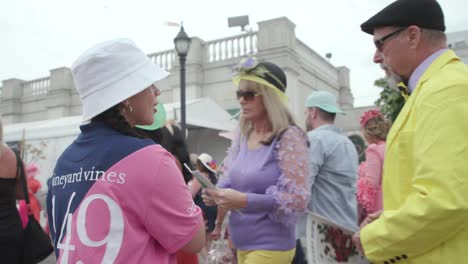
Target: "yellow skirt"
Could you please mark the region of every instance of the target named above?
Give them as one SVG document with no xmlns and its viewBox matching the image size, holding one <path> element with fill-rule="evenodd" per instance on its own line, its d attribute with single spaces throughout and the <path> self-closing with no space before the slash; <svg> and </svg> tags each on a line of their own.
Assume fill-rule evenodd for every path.
<svg viewBox="0 0 468 264">
<path fill-rule="evenodd" d="M 237 250 L 238 264 L 290 264 L 294 258 L 295 252 L 295 248 L 285 251 L 258 250 Z"/>
</svg>

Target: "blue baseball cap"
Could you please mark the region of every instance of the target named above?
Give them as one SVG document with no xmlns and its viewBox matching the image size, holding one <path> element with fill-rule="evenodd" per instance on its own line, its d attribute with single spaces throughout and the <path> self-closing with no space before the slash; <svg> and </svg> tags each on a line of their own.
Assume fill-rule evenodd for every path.
<svg viewBox="0 0 468 264">
<path fill-rule="evenodd" d="M 338 106 L 336 101 L 336 97 L 332 94 L 328 92 L 324 91 L 315 91 L 307 97 L 305 104 L 305 107 L 309 108 L 312 107 L 316 107 L 321 109 L 329 113 L 338 113 L 345 114 Z"/>
</svg>

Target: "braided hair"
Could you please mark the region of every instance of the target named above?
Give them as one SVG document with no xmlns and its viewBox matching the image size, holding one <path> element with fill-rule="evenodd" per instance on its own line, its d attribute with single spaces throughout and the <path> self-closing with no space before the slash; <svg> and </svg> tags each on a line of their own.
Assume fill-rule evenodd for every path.
<svg viewBox="0 0 468 264">
<path fill-rule="evenodd" d="M 134 129 L 128 122 L 121 113 L 119 107 L 120 109 L 120 103 L 114 106 L 101 113 L 95 117 L 90 120 L 93 122 L 101 122 L 107 125 L 113 129 L 125 135 L 144 139 L 148 137 L 140 132 Z"/>
</svg>

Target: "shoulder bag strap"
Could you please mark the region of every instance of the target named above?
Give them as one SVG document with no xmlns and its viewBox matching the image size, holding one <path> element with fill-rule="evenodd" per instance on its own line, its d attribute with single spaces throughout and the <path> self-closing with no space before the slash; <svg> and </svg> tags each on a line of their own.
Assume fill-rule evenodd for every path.
<svg viewBox="0 0 468 264">
<path fill-rule="evenodd" d="M 26 179 L 25 180 L 24 166 L 22 161 L 19 155 L 16 151 L 14 151 L 16 156 L 17 164 L 17 181 L 18 179 L 21 181 L 24 197 L 29 209 L 30 201 L 29 196 Z"/>
</svg>

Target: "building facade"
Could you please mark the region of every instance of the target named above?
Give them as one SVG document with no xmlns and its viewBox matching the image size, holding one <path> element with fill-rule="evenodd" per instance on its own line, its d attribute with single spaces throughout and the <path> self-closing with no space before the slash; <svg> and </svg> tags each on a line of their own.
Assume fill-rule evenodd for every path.
<svg viewBox="0 0 468 264">
<path fill-rule="evenodd" d="M 352 110 L 354 100 L 350 89 L 349 70 L 346 66 L 336 67 L 296 37 L 295 32 L 295 24 L 287 18 L 283 17 L 258 23 L 258 31 L 246 33 L 217 40 L 205 41 L 197 37 L 192 38 L 192 44 L 187 58 L 186 71 L 186 92 L 187 100 L 203 97 L 209 97 L 225 109 L 233 113 L 239 106 L 234 94 L 236 89 L 230 80 L 234 74 L 232 70 L 243 56 L 254 56 L 261 60 L 267 60 L 278 64 L 285 70 L 288 81 L 286 93 L 290 99 L 289 106 L 301 125 L 303 121 L 303 106 L 305 97 L 314 90 L 326 90 L 336 95 L 342 108 L 346 110 Z M 4 124 L 9 124 L 54 119 L 81 114 L 81 105 L 79 97 L 74 86 L 70 69 L 65 67 L 52 69 L 49 76 L 34 80 L 21 80 L 13 78 L 3 81 L 0 97 L 0 111 Z M 179 101 L 180 96 L 179 73 L 179 66 L 177 56 L 174 50 L 168 50 L 147 55 L 154 61 L 173 73 L 159 84 L 162 93 L 160 98 L 162 102 L 172 102 Z"/>
<path fill-rule="evenodd" d="M 454 50 L 459 57 L 463 60 L 465 64 L 468 64 L 468 30 L 464 31 L 461 31 L 449 33 L 447 35 L 447 40 L 449 47 L 450 48 Z"/>
</svg>

